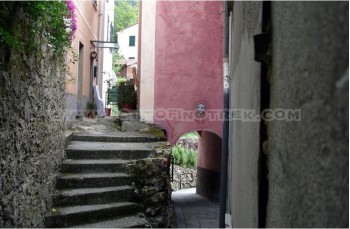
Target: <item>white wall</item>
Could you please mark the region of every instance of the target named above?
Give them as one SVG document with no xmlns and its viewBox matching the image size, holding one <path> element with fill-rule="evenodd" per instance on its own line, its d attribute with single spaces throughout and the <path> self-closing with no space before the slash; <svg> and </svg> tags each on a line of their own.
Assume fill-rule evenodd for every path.
<svg viewBox="0 0 350 229">
<path fill-rule="evenodd" d="M 141 120 L 147 122 L 153 122 L 154 98 L 154 77 L 155 69 L 154 71 L 155 61 L 155 35 L 156 13 L 156 7 L 157 1 L 142 1 L 142 18 L 141 41 L 141 58 L 140 74 L 140 115 Z"/>
<path fill-rule="evenodd" d="M 120 48 L 118 52 L 122 55 L 123 55 L 125 59 L 129 59 L 131 57 L 135 57 L 133 58 L 137 59 L 138 43 L 138 24 L 136 24 L 121 31 L 117 33 L 118 37 L 118 43 L 120 47 Z M 129 37 L 131 36 L 135 36 L 135 46 L 129 46 Z"/>
<path fill-rule="evenodd" d="M 231 199 L 232 228 L 254 228 L 258 227 L 258 172 L 259 146 L 260 136 L 259 138 L 260 122 L 234 120 L 230 122 L 230 141 L 229 146 L 232 164 L 230 176 L 232 180 L 229 190 Z M 262 2 L 234 2 L 232 46 L 231 85 L 230 105 L 231 109 L 247 109 L 255 111 L 256 115 L 260 113 L 260 64 L 254 60 L 254 46 L 253 35 L 261 33 L 261 14 Z"/>
<path fill-rule="evenodd" d="M 108 48 L 104 48 L 100 50 L 103 52 L 103 62 L 102 73 L 101 71 L 103 78 L 102 86 L 103 84 L 102 90 L 102 94 L 100 95 L 104 103 L 105 105 L 107 101 L 106 98 L 106 94 L 108 87 L 107 83 L 104 81 L 111 79 L 115 79 L 116 77 L 114 72 L 112 69 L 112 50 Z M 105 8 L 103 16 L 103 40 L 105 41 L 109 41 L 111 40 L 110 36 L 111 32 L 110 24 L 114 25 L 114 1 L 109 0 L 105 2 Z"/>
</svg>

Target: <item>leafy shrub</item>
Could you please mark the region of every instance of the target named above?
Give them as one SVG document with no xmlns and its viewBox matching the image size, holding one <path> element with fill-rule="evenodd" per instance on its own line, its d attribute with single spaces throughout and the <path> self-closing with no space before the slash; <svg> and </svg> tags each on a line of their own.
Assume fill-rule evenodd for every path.
<svg viewBox="0 0 350 229">
<path fill-rule="evenodd" d="M 188 155 L 187 149 L 179 147 L 180 150 L 179 150 L 181 157 L 181 162 L 180 160 L 181 165 L 186 166 L 187 164 L 188 158 L 187 154 Z"/>
<path fill-rule="evenodd" d="M 174 159 L 174 163 L 178 165 L 180 164 L 180 157 L 181 157 L 179 153 L 178 147 L 176 145 L 174 148 L 173 146 L 172 153 Z"/>
<path fill-rule="evenodd" d="M 94 101 L 95 100 L 89 100 L 87 103 L 86 108 L 88 112 L 95 112 L 97 108 L 96 109 L 96 105 Z"/>
<path fill-rule="evenodd" d="M 120 77 L 118 78 L 117 78 L 115 87 L 117 87 L 121 84 L 125 84 L 128 80 L 125 78 Z"/>
<path fill-rule="evenodd" d="M 118 108 L 120 108 L 121 109 L 123 104 L 125 103 L 136 104 L 137 96 L 133 82 L 129 80 L 117 80 L 117 100 Z"/>
<path fill-rule="evenodd" d="M 197 163 L 197 154 L 194 150 L 190 150 L 183 147 L 179 145 L 175 145 L 172 149 L 172 155 L 174 159 L 174 164 L 185 167 L 196 167 Z"/>
<path fill-rule="evenodd" d="M 197 165 L 197 153 L 195 151 L 191 150 L 189 150 L 188 159 L 188 161 L 187 166 L 190 167 L 196 167 Z"/>
</svg>

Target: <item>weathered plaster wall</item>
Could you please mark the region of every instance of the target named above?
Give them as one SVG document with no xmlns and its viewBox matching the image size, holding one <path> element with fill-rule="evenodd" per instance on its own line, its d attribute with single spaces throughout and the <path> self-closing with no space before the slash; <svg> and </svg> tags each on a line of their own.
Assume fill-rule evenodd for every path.
<svg viewBox="0 0 350 229">
<path fill-rule="evenodd" d="M 145 122 L 152 123 L 153 121 L 154 97 L 154 87 L 155 81 L 154 76 L 155 54 L 155 42 L 156 7 L 157 1 L 143 1 L 141 5 L 142 8 L 141 12 L 142 24 L 140 39 L 140 57 L 139 55 L 140 63 L 139 73 L 140 77 L 140 119 Z"/>
<path fill-rule="evenodd" d="M 223 9 L 223 3 L 215 1 L 183 1 L 156 1 L 157 5 L 156 10 L 156 20 L 155 41 L 157 45 L 155 52 L 154 109 L 154 123 L 167 130 L 168 139 L 173 145 L 181 135 L 187 132 L 195 130 L 205 130 L 213 132 L 221 136 L 222 121 L 212 121 L 207 118 L 199 119 L 178 117 L 177 112 L 181 112 L 181 109 L 186 111 L 195 112 L 197 103 L 204 103 L 207 109 L 222 109 L 223 97 L 222 68 L 223 32 L 223 16 L 219 14 Z M 169 109 L 175 110 L 176 115 L 170 117 L 169 113 Z M 150 31 L 144 29 L 145 33 Z M 167 114 L 164 115 L 164 109 Z"/>
<path fill-rule="evenodd" d="M 205 131 L 201 131 L 200 136 L 198 140 L 198 151 L 199 155 L 198 160 L 198 167 L 207 168 L 205 169 L 211 170 L 216 172 L 220 172 L 221 154 L 221 138 L 217 135 L 213 133 Z"/>
<path fill-rule="evenodd" d="M 98 32 L 99 22 L 98 9 L 102 6 L 98 5 L 98 8 L 95 8 L 92 1 L 74 1 L 76 8 L 77 21 L 78 25 L 78 29 L 76 33 L 76 37 L 74 40 L 72 45 L 75 47 L 75 52 L 78 56 L 79 52 L 79 42 L 84 45 L 83 68 L 83 95 L 88 97 L 91 89 L 90 80 L 90 53 L 97 50 L 90 47 L 93 47 L 90 42 L 92 40 L 98 40 Z M 70 65 L 73 75 L 76 80 L 78 79 L 78 61 Z M 69 87 L 67 87 L 67 92 L 73 93 L 77 94 L 77 80 L 75 83 L 69 84 Z M 102 75 L 98 76 L 102 78 Z"/>
<path fill-rule="evenodd" d="M 221 138 L 217 135 L 211 132 L 201 131 L 200 136 L 198 140 L 198 154 L 197 175 L 197 179 L 196 190 L 197 194 L 205 197 L 211 200 L 218 201 L 219 199 L 220 182 L 221 154 L 221 147 L 222 143 Z"/>
<path fill-rule="evenodd" d="M 233 120 L 230 124 L 230 130 L 229 149 L 232 163 L 231 174 L 229 174 L 231 187 L 228 188 L 231 198 L 232 227 L 248 227 L 253 228 L 258 227 L 258 169 L 259 147 L 259 137 L 260 123 L 252 120 Z M 260 111 L 260 64 L 254 60 L 254 46 L 253 35 L 261 33 L 261 2 L 234 2 L 233 23 L 232 51 L 231 84 L 230 107 L 234 109 L 238 109 L 242 110 L 247 109 L 251 110 L 258 115 Z"/>
<path fill-rule="evenodd" d="M 73 53 L 68 52 L 67 59 L 67 64 L 69 64 L 69 69 L 70 75 L 66 75 L 67 88 L 66 86 L 67 99 L 70 99 L 69 96 L 77 96 L 76 101 L 78 103 L 78 84 L 81 83 L 82 91 L 82 95 L 81 99 L 82 109 L 85 110 L 87 100 L 92 92 L 92 75 L 90 63 L 91 63 L 90 57 L 90 53 L 95 50 L 90 42 L 92 40 L 98 40 L 99 14 L 98 9 L 102 7 L 99 3 L 97 9 L 94 5 L 92 1 L 74 1 L 76 8 L 76 14 L 77 18 L 78 28 L 76 32 L 76 36 L 72 44 L 75 54 L 79 56 L 79 44 L 84 45 L 83 50 L 83 57 L 78 61 L 71 62 L 75 59 Z M 77 113 L 77 105 L 74 106 L 76 107 L 70 106 L 66 109 L 70 109 L 67 113 L 66 121 L 74 120 Z M 82 71 L 83 76 L 81 82 L 79 82 L 78 74 L 79 65 L 79 61 L 82 61 L 83 66 Z M 100 81 L 102 82 L 102 74 L 99 74 Z M 94 64 L 96 67 L 98 63 L 94 59 Z M 65 124 L 69 125 L 70 121 Z M 71 101 L 67 101 L 67 103 L 71 103 Z M 72 109 L 73 107 L 74 111 Z"/>
<path fill-rule="evenodd" d="M 267 227 L 348 227 L 349 218 L 348 179 L 348 167 L 349 155 L 348 140 L 349 110 L 348 71 L 349 25 L 349 2 L 272 2 L 272 24 L 273 38 L 271 71 L 269 83 L 271 95 L 270 104 L 271 108 L 299 108 L 302 112 L 302 120 L 298 122 L 290 122 L 278 121 L 268 122 L 268 171 L 269 187 L 267 213 Z"/>
<path fill-rule="evenodd" d="M 0 227 L 44 227 L 44 218 L 48 213 L 51 206 L 51 198 L 54 188 L 54 180 L 58 170 L 58 166 L 63 158 L 65 145 L 64 132 L 64 108 L 65 72 L 59 68 L 58 61 L 52 58 L 52 54 L 45 51 L 46 44 L 39 51 L 45 56 L 42 60 L 34 54 L 27 56 L 20 52 L 10 52 L 2 44 L 0 46 Z M 28 71 L 24 70 L 28 66 Z"/>
</svg>

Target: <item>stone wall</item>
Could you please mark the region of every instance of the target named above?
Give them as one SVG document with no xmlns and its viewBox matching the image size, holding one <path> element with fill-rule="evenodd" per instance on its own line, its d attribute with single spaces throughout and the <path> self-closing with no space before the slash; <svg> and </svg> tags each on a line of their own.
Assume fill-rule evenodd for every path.
<svg viewBox="0 0 350 229">
<path fill-rule="evenodd" d="M 160 227 L 165 228 L 170 227 L 172 214 L 171 209 L 171 199 L 170 168 L 170 155 L 171 151 L 170 147 L 166 145 L 161 145 L 155 148 L 155 154 L 149 156 L 148 158 L 136 160 L 127 165 L 127 169 L 133 178 L 133 184 L 137 198 L 137 202 L 143 206 L 144 210 L 144 214 L 147 220 L 150 224 L 152 228 L 156 228 Z"/>
<path fill-rule="evenodd" d="M 188 188 L 195 188 L 196 186 L 197 176 L 197 172 L 195 168 L 186 168 L 176 165 L 174 165 L 173 171 L 173 175 L 172 188 L 174 191 L 177 190 Z"/>
<path fill-rule="evenodd" d="M 269 78 L 270 90 L 270 109 L 301 109 L 301 122 L 275 121 L 267 122 L 267 140 L 268 178 L 269 183 L 266 227 L 349 227 L 349 95 L 349 76 L 348 72 L 349 64 L 349 2 L 271 2 L 272 32 L 272 59 Z"/>
<path fill-rule="evenodd" d="M 297 121 L 277 120 L 257 122 L 234 120 L 230 123 L 230 159 L 228 200 L 232 217 L 232 227 L 262 227 L 283 228 L 294 227 L 298 228 L 313 227 L 319 228 L 330 227 L 349 227 L 349 114 L 349 52 L 349 25 L 349 2 L 234 2 L 233 13 L 232 57 L 231 108 L 252 109 L 257 115 L 264 109 L 280 110 L 291 109 L 301 109 L 301 120 Z M 264 30 L 271 34 L 269 50 L 263 61 L 264 65 L 254 60 L 254 35 L 260 34 Z"/>
<path fill-rule="evenodd" d="M 12 51 L 0 41 L 0 172 L 0 227 L 44 227 L 44 216 L 48 213 L 51 206 L 51 198 L 54 188 L 54 180 L 64 153 L 64 138 L 63 119 L 65 75 L 60 69 L 58 61 L 52 57 L 52 53 L 45 50 L 45 45 L 37 51 L 44 56 L 30 54 L 20 51 Z"/>
<path fill-rule="evenodd" d="M 198 139 L 185 138 L 181 138 L 177 141 L 177 145 L 178 144 L 184 147 L 185 148 L 190 149 L 196 151 L 198 148 Z"/>
</svg>

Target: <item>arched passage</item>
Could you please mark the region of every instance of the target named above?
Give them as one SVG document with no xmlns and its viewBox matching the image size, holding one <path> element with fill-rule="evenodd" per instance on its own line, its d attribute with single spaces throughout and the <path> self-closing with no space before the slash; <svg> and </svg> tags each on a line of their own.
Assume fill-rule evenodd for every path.
<svg viewBox="0 0 350 229">
<path fill-rule="evenodd" d="M 195 130 L 199 133 L 198 142 L 198 148 L 197 150 L 198 154 L 196 182 L 196 193 L 212 201 L 219 202 L 220 181 L 221 159 L 221 148 L 222 140 L 220 136 L 215 133 L 205 130 Z"/>
<path fill-rule="evenodd" d="M 220 181 L 221 155 L 221 143 L 222 139 L 217 135 L 211 132 L 205 131 L 199 131 L 200 137 L 198 141 L 198 156 L 197 173 L 196 192 L 200 195 L 209 199 L 213 201 L 219 201 Z"/>
</svg>

